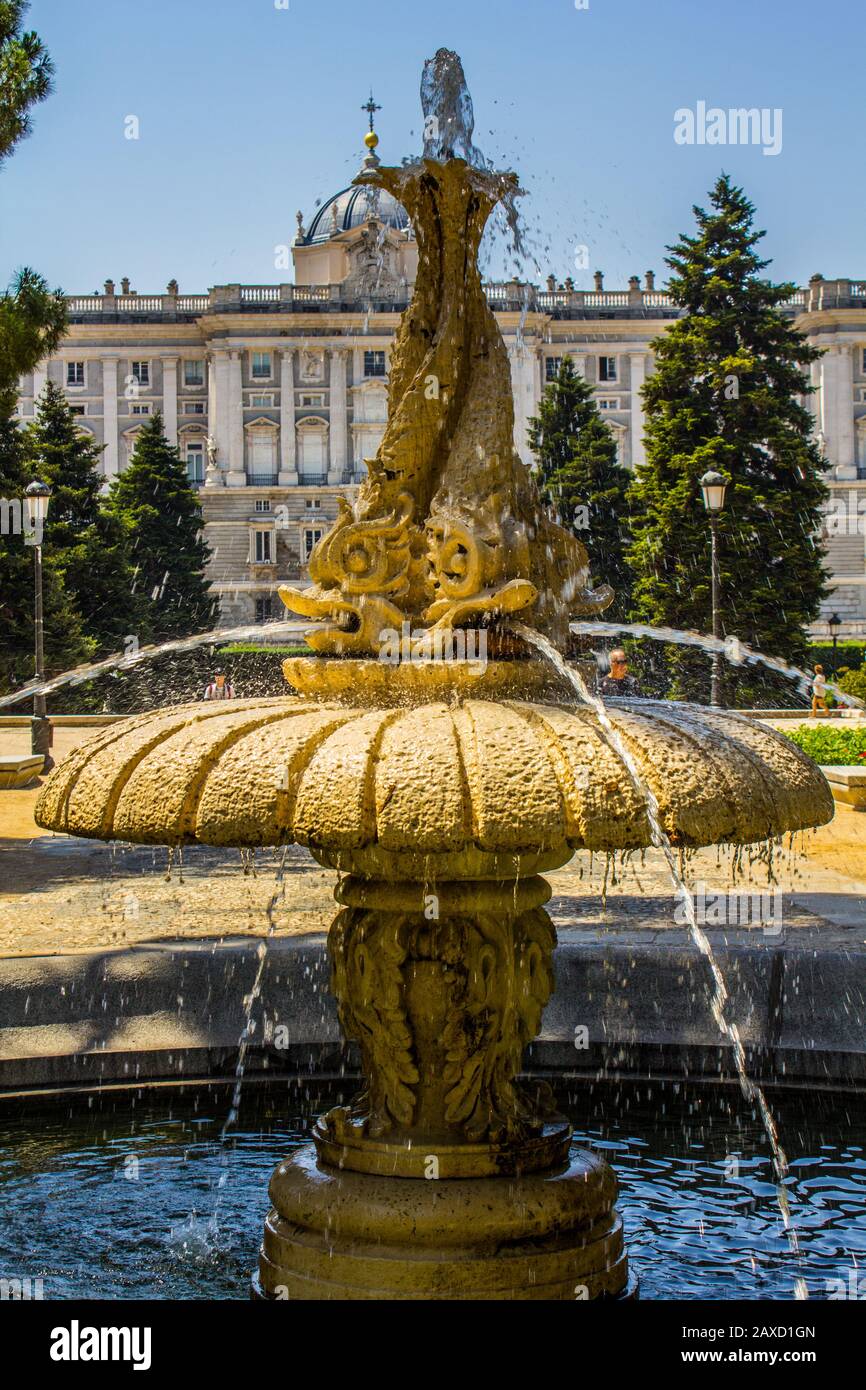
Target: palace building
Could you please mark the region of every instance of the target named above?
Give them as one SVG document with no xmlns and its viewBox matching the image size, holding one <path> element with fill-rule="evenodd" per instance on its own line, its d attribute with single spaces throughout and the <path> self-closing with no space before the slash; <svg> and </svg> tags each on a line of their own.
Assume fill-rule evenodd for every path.
<svg viewBox="0 0 866 1390">
<path fill-rule="evenodd" d="M 56 355 L 22 380 L 18 416 L 29 419 L 46 377 L 64 388 L 82 427 L 104 446 L 103 467 L 108 480 L 126 466 L 144 417 L 161 410 L 169 439 L 179 446 L 193 484 L 200 489 L 212 574 L 224 624 L 262 622 L 284 615 L 274 589 L 281 580 L 303 581 L 312 546 L 336 517 L 339 496 L 353 497 L 386 423 L 389 356 L 401 313 L 410 300 L 418 251 L 406 211 L 384 192 L 349 186 L 325 202 L 308 221 L 298 212 L 293 283 L 215 286 L 203 294 L 184 294 L 174 280 L 158 295 L 106 280 L 103 294 L 69 296 L 70 329 Z M 653 365 L 650 345 L 680 313 L 647 271 L 643 284 L 635 275 L 625 289 L 607 290 L 599 272 L 591 291 L 548 280 L 545 289 L 512 281 L 486 286 L 510 357 L 515 407 L 514 447 L 530 465 L 526 428 L 563 356 L 570 355 L 593 388 L 599 408 L 615 434 L 621 460 L 632 468 L 644 459 L 641 387 Z M 815 392 L 807 399 L 828 464 L 833 501 L 825 537 L 834 585 L 815 633 L 826 633 L 826 619 L 835 611 L 842 620 L 841 635 L 866 634 L 866 281 L 815 277 L 784 306 L 806 337 L 826 353 L 811 369 Z"/>
</svg>

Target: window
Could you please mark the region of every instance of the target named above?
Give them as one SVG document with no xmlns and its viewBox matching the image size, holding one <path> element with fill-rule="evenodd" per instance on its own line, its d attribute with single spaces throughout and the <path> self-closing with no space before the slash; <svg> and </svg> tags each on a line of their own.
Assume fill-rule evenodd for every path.
<svg viewBox="0 0 866 1390">
<path fill-rule="evenodd" d="M 616 357 L 602 356 L 598 360 L 599 369 L 598 374 L 598 380 L 610 382 L 617 380 L 617 361 Z"/>
<path fill-rule="evenodd" d="M 602 397 L 597 399 L 597 406 L 600 411 L 611 411 L 620 409 L 620 402 L 618 398 Z"/>
<path fill-rule="evenodd" d="M 272 564 L 272 534 L 270 530 L 255 530 L 254 534 L 254 562 L 260 564 Z"/>
<path fill-rule="evenodd" d="M 66 365 L 66 382 L 67 386 L 83 386 L 85 383 L 85 363 L 82 361 L 68 361 Z"/>
<path fill-rule="evenodd" d="M 311 408 L 324 406 L 324 395 L 321 393 L 313 394 L 302 394 L 300 403 L 302 408 Z"/>
<path fill-rule="evenodd" d="M 250 406 L 258 408 L 272 408 L 274 405 L 274 393 L 252 394 L 250 400 Z"/>
<path fill-rule="evenodd" d="M 320 499 L 305 499 L 305 506 L 307 510 L 319 510 L 321 507 L 321 503 Z"/>
<path fill-rule="evenodd" d="M 132 405 L 131 410 L 131 415 L 147 416 L 150 412 L 150 406 L 146 404 L 140 405 Z"/>
<path fill-rule="evenodd" d="M 862 354 L 861 369 L 863 373 L 866 373 L 866 346 L 862 350 Z"/>
<path fill-rule="evenodd" d="M 364 355 L 364 373 L 365 377 L 384 377 L 386 373 L 385 370 L 385 354 L 384 350 L 365 350 Z"/>
<path fill-rule="evenodd" d="M 256 499 L 255 504 L 255 512 L 270 512 L 271 508 L 271 504 L 270 499 Z"/>
<path fill-rule="evenodd" d="M 190 359 L 184 361 L 184 384 L 188 387 L 200 387 L 204 385 L 204 361 L 201 359 Z"/>
<path fill-rule="evenodd" d="M 70 407 L 71 414 L 74 416 L 83 416 L 86 412 L 86 407 L 83 405 L 74 405 Z"/>
<path fill-rule="evenodd" d="M 252 355 L 252 377 L 255 379 L 270 379 L 271 375 L 271 354 L 268 352 L 254 352 Z"/>
<path fill-rule="evenodd" d="M 186 445 L 185 458 L 189 482 L 194 486 L 200 485 L 204 480 L 204 452 L 202 443 L 196 443 Z"/>
<path fill-rule="evenodd" d="M 256 623 L 263 623 L 272 620 L 273 614 L 273 602 L 270 596 L 260 597 L 255 599 L 255 619 Z"/>
<path fill-rule="evenodd" d="M 204 402 L 196 401 L 186 401 L 183 406 L 183 413 L 191 415 L 197 415 L 202 416 L 205 412 L 205 406 Z"/>
<path fill-rule="evenodd" d="M 303 557 L 304 563 L 307 563 L 315 546 L 322 537 L 324 533 L 322 528 L 314 527 L 304 528 L 303 535 Z"/>
<path fill-rule="evenodd" d="M 273 430 L 259 427 L 247 430 L 247 447 L 248 473 L 258 478 L 269 478 L 276 474 L 276 450 L 277 446 L 276 435 Z"/>
<path fill-rule="evenodd" d="M 149 369 L 149 362 L 145 361 L 131 361 L 131 374 L 139 386 L 150 386 Z"/>
<path fill-rule="evenodd" d="M 552 357 L 548 356 L 545 360 L 545 378 L 548 383 L 555 381 L 558 376 L 562 361 L 562 357 Z"/>
</svg>

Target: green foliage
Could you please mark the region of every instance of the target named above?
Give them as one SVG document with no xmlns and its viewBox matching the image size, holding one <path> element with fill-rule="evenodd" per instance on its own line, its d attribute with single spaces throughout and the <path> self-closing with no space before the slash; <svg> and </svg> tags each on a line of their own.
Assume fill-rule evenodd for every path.
<svg viewBox="0 0 866 1390">
<path fill-rule="evenodd" d="M 24 268 L 15 275 L 9 287 L 0 297 L 0 419 L 10 420 L 17 404 L 19 378 L 56 350 L 66 330 L 67 314 L 65 301 L 60 290 L 50 291 L 45 280 L 34 271 Z"/>
<path fill-rule="evenodd" d="M 711 212 L 696 207 L 697 236 L 682 236 L 667 261 L 671 269 L 670 294 L 687 313 L 653 344 L 657 368 L 644 387 L 647 462 L 636 474 L 630 490 L 632 542 L 628 557 L 635 575 L 633 617 L 653 623 L 707 632 L 711 630 L 710 533 L 698 483 L 705 470 L 714 469 L 731 479 L 725 507 L 719 521 L 723 629 L 759 650 L 802 665 L 807 657 L 807 625 L 816 618 L 828 578 L 817 537 L 825 498 L 824 463 L 811 434 L 813 417 L 797 400 L 811 390 L 805 368 L 820 355 L 779 310 L 795 287 L 759 278 L 766 264 L 753 249 L 764 233 L 753 230 L 753 205 L 723 174 L 711 192 Z M 709 689 L 709 660 L 694 653 L 671 655 L 674 694 L 706 699 Z M 726 704 L 747 704 L 755 673 L 729 666 L 724 670 L 723 699 Z"/>
<path fill-rule="evenodd" d="M 142 627 L 150 640 L 159 641 L 204 631 L 215 625 L 217 606 L 204 574 L 210 551 L 203 539 L 200 506 L 176 447 L 172 447 L 165 436 L 161 413 L 156 412 L 141 429 L 129 465 L 112 483 L 106 511 L 122 524 L 130 538 L 132 558 L 135 570 L 134 591 L 143 601 Z"/>
<path fill-rule="evenodd" d="M 610 583 L 618 596 L 607 617 L 623 617 L 629 610 L 631 573 L 624 560 L 626 498 L 630 474 L 617 463 L 615 437 L 598 412 L 590 385 L 576 372 L 570 357 L 564 356 L 556 380 L 549 384 L 540 404 L 538 417 L 531 418 L 528 439 L 538 461 L 543 498 L 554 507 L 564 525 L 571 528 L 587 548 L 593 581 Z"/>
<path fill-rule="evenodd" d="M 52 62 L 38 35 L 33 31 L 22 32 L 22 20 L 29 6 L 25 0 L 0 0 L 0 163 L 8 156 L 18 142 L 29 134 L 31 129 L 30 108 L 45 99 L 51 90 Z"/>
<path fill-rule="evenodd" d="M 839 641 L 834 655 L 832 643 L 824 642 L 813 642 L 809 644 L 806 661 L 806 669 L 811 671 L 815 664 L 822 664 L 828 675 L 834 668 L 834 661 L 837 670 L 848 669 L 858 669 L 866 659 L 866 643 L 853 640 Z"/>
<path fill-rule="evenodd" d="M 79 429 L 63 391 L 48 381 L 39 399 L 35 421 L 25 428 L 25 448 L 31 460 L 31 471 L 52 487 L 44 551 L 54 557 L 69 597 L 80 615 L 85 634 L 94 641 L 94 657 L 101 657 L 122 649 L 124 636 L 133 633 L 143 642 L 148 640 L 147 615 L 140 595 L 135 593 L 128 533 L 122 522 L 103 507 L 100 496 L 104 481 L 99 465 L 102 448 L 85 432 Z"/>
<path fill-rule="evenodd" d="M 853 670 L 841 668 L 838 676 L 837 683 L 842 691 L 866 702 L 866 666 Z"/>
<path fill-rule="evenodd" d="M 11 530 L 0 537 L 0 692 L 5 693 L 29 680 L 35 669 L 34 646 L 34 548 L 26 544 L 22 533 L 15 534 Z M 46 549 L 43 553 L 43 592 L 45 661 L 48 672 L 57 672 L 89 659 L 94 645 L 85 637 L 78 614 L 64 589 L 62 573 L 55 559 Z M 0 418 L 0 498 L 23 500 L 24 488 L 33 478 L 27 467 L 23 432 L 12 420 Z"/>
<path fill-rule="evenodd" d="M 820 765 L 829 766 L 858 765 L 866 756 L 866 729 L 852 729 L 840 727 L 836 723 L 816 727 L 800 726 L 786 735 Z"/>
<path fill-rule="evenodd" d="M 232 643 L 219 648 L 220 657 L 228 657 L 241 654 L 258 653 L 300 656 L 309 656 L 313 654 L 310 647 L 306 644 L 284 645 L 279 645 L 267 643 Z"/>
</svg>

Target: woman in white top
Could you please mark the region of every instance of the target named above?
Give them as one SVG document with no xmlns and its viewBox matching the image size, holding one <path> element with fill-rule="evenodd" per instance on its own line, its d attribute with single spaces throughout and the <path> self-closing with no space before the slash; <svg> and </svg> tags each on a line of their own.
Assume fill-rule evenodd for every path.
<svg viewBox="0 0 866 1390">
<path fill-rule="evenodd" d="M 827 708 L 825 694 L 826 690 L 826 681 L 822 665 L 816 665 L 814 668 L 815 675 L 812 683 L 812 715 L 817 714 L 819 708 L 825 711 Z"/>
</svg>

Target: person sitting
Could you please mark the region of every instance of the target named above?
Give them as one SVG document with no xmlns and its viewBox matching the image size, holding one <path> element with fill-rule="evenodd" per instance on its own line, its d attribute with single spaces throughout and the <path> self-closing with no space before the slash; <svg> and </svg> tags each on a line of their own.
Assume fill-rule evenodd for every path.
<svg viewBox="0 0 866 1390">
<path fill-rule="evenodd" d="M 235 689 L 222 670 L 215 671 L 214 680 L 206 686 L 204 693 L 204 700 L 213 699 L 217 700 L 235 698 Z"/>
<path fill-rule="evenodd" d="M 624 649 L 618 648 L 611 651 L 609 659 L 610 665 L 609 673 L 600 680 L 599 687 L 599 693 L 603 696 L 609 696 L 631 698 L 640 696 L 640 688 L 637 679 L 629 674 L 627 657 Z"/>
</svg>

